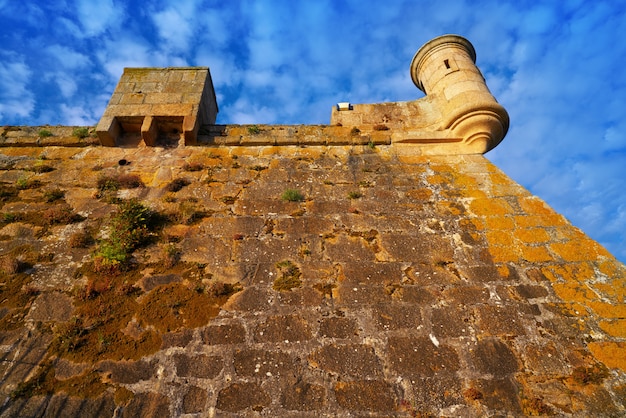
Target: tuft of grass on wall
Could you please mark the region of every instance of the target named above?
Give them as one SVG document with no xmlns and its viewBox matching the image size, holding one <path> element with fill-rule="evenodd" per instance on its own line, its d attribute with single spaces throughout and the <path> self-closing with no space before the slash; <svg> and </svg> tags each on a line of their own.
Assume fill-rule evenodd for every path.
<svg viewBox="0 0 626 418">
<path fill-rule="evenodd" d="M 65 194 L 64 190 L 58 189 L 47 190 L 43 195 L 44 199 L 47 203 L 51 203 L 64 198 Z"/>
<path fill-rule="evenodd" d="M 109 233 L 108 237 L 100 242 L 94 254 L 94 267 L 96 271 L 107 272 L 113 273 L 125 270 L 128 266 L 132 252 L 137 248 L 147 243 L 151 235 L 151 227 L 154 214 L 151 210 L 135 199 L 122 201 L 117 210 L 110 220 L 108 225 Z"/>
<path fill-rule="evenodd" d="M 281 198 L 281 199 L 285 201 L 296 202 L 302 201 L 304 200 L 304 196 L 299 190 L 295 189 L 287 189 L 282 193 Z"/>
<path fill-rule="evenodd" d="M 183 188 L 187 186 L 192 183 L 187 179 L 183 178 L 178 178 L 171 181 L 171 182 L 167 184 L 166 189 L 169 193 L 170 192 L 174 193 L 179 191 Z"/>
<path fill-rule="evenodd" d="M 74 128 L 73 133 L 74 136 L 80 139 L 83 139 L 89 136 L 89 129 L 85 127 L 76 127 L 78 128 Z"/>
<path fill-rule="evenodd" d="M 294 288 L 300 287 L 302 283 L 300 278 L 301 276 L 301 272 L 299 268 L 289 260 L 285 260 L 276 264 L 277 270 L 278 268 L 280 274 L 278 278 L 274 281 L 273 285 L 273 289 L 279 291 L 289 291 Z"/>
<path fill-rule="evenodd" d="M 53 134 L 50 130 L 44 129 L 42 129 L 38 131 L 38 135 L 40 138 L 44 138 L 53 136 Z"/>
</svg>

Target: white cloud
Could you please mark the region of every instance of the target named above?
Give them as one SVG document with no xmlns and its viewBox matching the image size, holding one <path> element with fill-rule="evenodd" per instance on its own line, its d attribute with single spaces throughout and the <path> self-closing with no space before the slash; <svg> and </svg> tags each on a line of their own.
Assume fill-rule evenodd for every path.
<svg viewBox="0 0 626 418">
<path fill-rule="evenodd" d="M 84 35 L 82 29 L 74 21 L 62 16 L 57 18 L 57 22 L 56 24 L 61 33 L 65 33 L 75 38 L 82 38 Z"/>
<path fill-rule="evenodd" d="M 154 23 L 161 38 L 166 42 L 168 47 L 174 50 L 183 51 L 187 49 L 192 32 L 192 25 L 189 24 L 188 19 L 180 14 L 179 10 L 172 8 L 156 13 L 153 16 Z"/>
<path fill-rule="evenodd" d="M 29 116 L 34 109 L 35 101 L 33 92 L 29 90 L 28 85 L 32 75 L 32 71 L 24 61 L 24 57 L 17 57 L 11 54 L 4 54 L 0 50 L 0 121 L 12 118 L 25 118 Z"/>
<path fill-rule="evenodd" d="M 232 105 L 225 108 L 224 111 L 229 114 L 232 121 L 237 124 L 249 124 L 258 123 L 267 124 L 276 122 L 276 113 L 274 109 L 270 109 L 269 107 L 252 103 L 247 98 L 241 98 Z"/>
<path fill-rule="evenodd" d="M 102 49 L 97 52 L 98 59 L 100 63 L 115 83 L 117 82 L 125 67 L 143 67 L 154 66 L 153 61 L 154 55 L 151 54 L 150 45 L 143 39 L 124 36 L 113 40 L 107 40 L 101 45 Z"/>
<path fill-rule="evenodd" d="M 55 75 L 54 78 L 62 94 L 66 98 L 71 98 L 77 90 L 78 88 L 76 80 L 61 73 Z"/>
<path fill-rule="evenodd" d="M 51 56 L 54 57 L 65 70 L 73 70 L 85 67 L 89 65 L 90 61 L 88 56 L 71 48 L 57 44 L 46 47 L 46 53 Z"/>
<path fill-rule="evenodd" d="M 60 108 L 63 120 L 63 124 L 71 126 L 83 126 L 92 125 L 97 123 L 97 119 L 92 115 L 89 108 L 85 106 L 70 106 L 63 104 L 61 104 Z"/>
<path fill-rule="evenodd" d="M 100 35 L 111 29 L 119 27 L 125 18 L 123 4 L 112 0 L 101 0 L 97 1 L 87 0 L 76 0 L 76 8 L 80 22 L 86 36 L 92 37 Z"/>
</svg>

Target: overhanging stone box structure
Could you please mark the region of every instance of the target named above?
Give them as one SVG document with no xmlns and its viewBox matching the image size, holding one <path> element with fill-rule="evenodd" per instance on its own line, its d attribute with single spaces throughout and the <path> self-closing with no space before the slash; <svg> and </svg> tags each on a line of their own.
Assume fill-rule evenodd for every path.
<svg viewBox="0 0 626 418">
<path fill-rule="evenodd" d="M 107 146 L 118 146 L 131 145 L 142 140 L 149 146 L 155 146 L 160 139 L 171 140 L 184 139 L 185 145 L 195 145 L 200 126 L 215 123 L 218 108 L 210 74 L 208 67 L 176 67 L 174 68 L 126 68 L 96 129 L 101 144 Z"/>
</svg>

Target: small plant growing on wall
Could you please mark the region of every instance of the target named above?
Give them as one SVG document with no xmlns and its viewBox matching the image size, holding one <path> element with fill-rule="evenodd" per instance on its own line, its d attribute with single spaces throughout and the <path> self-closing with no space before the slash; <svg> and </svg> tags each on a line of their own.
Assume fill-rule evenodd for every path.
<svg viewBox="0 0 626 418">
<path fill-rule="evenodd" d="M 100 177 L 97 182 L 97 187 L 98 191 L 96 195 L 97 198 L 110 197 L 115 194 L 116 191 L 122 189 L 129 189 L 143 187 L 144 185 L 139 176 L 134 174 L 114 174 L 112 175 L 105 175 Z"/>
<path fill-rule="evenodd" d="M 248 133 L 254 135 L 258 134 L 262 131 L 261 130 L 257 125 L 252 125 L 248 127 Z"/>
<path fill-rule="evenodd" d="M 41 215 L 46 224 L 50 225 L 63 224 L 67 224 L 79 221 L 81 217 L 73 213 L 70 207 L 65 205 L 55 205 L 44 210 Z"/>
<path fill-rule="evenodd" d="M 40 138 L 44 138 L 48 137 L 53 136 L 52 132 L 49 130 L 45 129 L 41 129 L 40 131 L 39 129 L 38 135 Z"/>
<path fill-rule="evenodd" d="M 88 230 L 83 230 L 73 233 L 69 238 L 68 243 L 71 248 L 86 248 L 94 243 L 93 238 Z"/>
<path fill-rule="evenodd" d="M 348 198 L 351 199 L 358 199 L 362 197 L 362 193 L 358 191 L 350 191 L 348 194 Z"/>
<path fill-rule="evenodd" d="M 189 172 L 195 172 L 200 171 L 204 169 L 204 165 L 202 163 L 198 162 L 191 162 L 189 163 L 185 163 L 183 166 L 183 170 Z"/>
<path fill-rule="evenodd" d="M 64 197 L 65 193 L 63 190 L 59 189 L 52 189 L 52 190 L 45 191 L 43 196 L 45 201 L 48 203 L 52 203 L 53 202 L 61 199 Z"/>
<path fill-rule="evenodd" d="M 12 223 L 18 220 L 20 218 L 14 213 L 3 213 L 1 217 L 0 218 L 0 223 L 7 224 Z"/>
<path fill-rule="evenodd" d="M 48 165 L 44 164 L 37 164 L 29 170 L 39 174 L 44 173 L 50 172 L 54 170 L 54 168 Z"/>
<path fill-rule="evenodd" d="M 179 178 L 172 181 L 166 186 L 166 190 L 173 193 L 180 191 L 183 187 L 188 186 L 191 182 L 188 180 L 183 178 Z"/>
<path fill-rule="evenodd" d="M 280 276 L 274 281 L 273 286 L 274 289 L 280 291 L 289 291 L 294 288 L 300 287 L 302 283 L 300 278 L 301 276 L 301 272 L 299 268 L 289 260 L 285 260 L 280 262 L 276 264 L 277 269 L 279 270 Z"/>
<path fill-rule="evenodd" d="M 150 236 L 150 231 L 149 227 L 154 216 L 151 210 L 135 199 L 124 201 L 119 205 L 118 209 L 109 222 L 109 236 L 100 242 L 97 250 L 94 255 L 94 266 L 97 271 L 108 272 L 117 272 L 122 271 L 127 267 L 132 251 L 145 244 Z"/>
<path fill-rule="evenodd" d="M 35 179 L 30 179 L 26 177 L 22 176 L 21 177 L 17 179 L 15 186 L 17 190 L 34 189 L 40 187 L 41 185 L 40 181 L 39 181 Z"/>
<path fill-rule="evenodd" d="M 287 189 L 282 193 L 281 198 L 283 201 L 297 202 L 305 200 L 303 195 L 299 190 L 295 189 Z"/>
<path fill-rule="evenodd" d="M 76 127 L 78 128 L 74 128 L 73 133 L 74 136 L 80 139 L 86 138 L 89 134 L 89 132 L 88 128 L 84 127 Z"/>
</svg>

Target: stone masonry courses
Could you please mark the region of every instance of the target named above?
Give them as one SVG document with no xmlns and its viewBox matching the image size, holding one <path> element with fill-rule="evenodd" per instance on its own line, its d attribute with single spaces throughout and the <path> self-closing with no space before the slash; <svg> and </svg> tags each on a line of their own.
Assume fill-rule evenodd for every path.
<svg viewBox="0 0 626 418">
<path fill-rule="evenodd" d="M 502 172 L 481 155 L 503 140 L 509 118 L 487 89 L 474 63 L 475 51 L 466 39 L 448 34 L 429 42 L 416 55 L 410 68 L 414 83 L 428 94 L 418 101 L 364 105 L 341 103 L 331 111 L 331 125 L 217 125 L 192 114 L 135 113 L 132 120 L 107 111 L 98 127 L 1 127 L 0 136 L 0 417 L 236 417 L 243 416 L 334 417 L 623 416 L 626 412 L 626 267 L 607 251 Z M 218 108 L 198 104 L 214 95 L 207 69 L 144 70 L 142 77 L 157 77 L 155 89 L 166 89 L 169 82 L 191 81 L 202 93 L 192 105 L 216 113 Z"/>
</svg>

